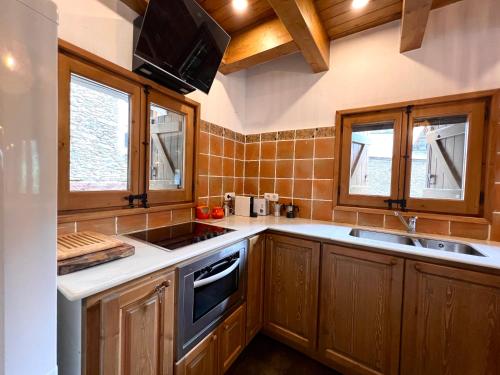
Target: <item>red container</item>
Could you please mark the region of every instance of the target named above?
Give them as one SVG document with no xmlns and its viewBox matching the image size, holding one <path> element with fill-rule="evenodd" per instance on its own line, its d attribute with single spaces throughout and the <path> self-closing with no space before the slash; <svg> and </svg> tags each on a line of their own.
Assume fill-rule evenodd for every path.
<svg viewBox="0 0 500 375">
<path fill-rule="evenodd" d="M 213 219 L 220 219 L 224 218 L 224 211 L 222 207 L 217 206 L 212 208 L 212 212 L 211 215 Z"/>
<path fill-rule="evenodd" d="M 210 217 L 210 210 L 208 206 L 197 206 L 196 209 L 196 217 L 197 219 L 202 220 L 209 219 Z"/>
</svg>

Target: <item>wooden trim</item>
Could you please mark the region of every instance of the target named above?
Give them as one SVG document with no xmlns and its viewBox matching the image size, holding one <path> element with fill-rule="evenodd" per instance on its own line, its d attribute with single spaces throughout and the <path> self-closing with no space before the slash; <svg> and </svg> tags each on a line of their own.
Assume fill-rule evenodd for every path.
<svg viewBox="0 0 500 375">
<path fill-rule="evenodd" d="M 329 69 L 330 51 L 330 41 L 328 35 L 316 10 L 315 5 L 313 0 L 269 0 L 270 4 L 286 28 L 301 51 L 304 57 L 315 73 L 327 71 Z"/>
<path fill-rule="evenodd" d="M 99 373 L 102 374 L 119 375 L 119 363 L 116 359 L 120 357 L 120 303 L 118 294 L 112 294 L 107 296 L 101 301 L 100 316 L 100 325 L 101 329 L 100 338 L 100 350 Z"/>
<path fill-rule="evenodd" d="M 59 121 L 58 184 L 58 210 L 67 210 L 126 206 L 127 201 L 123 198 L 130 194 L 137 194 L 139 190 L 138 182 L 139 160 L 139 151 L 138 147 L 139 141 L 140 107 L 140 86 L 121 77 L 109 74 L 101 69 L 60 54 L 59 59 L 59 104 L 58 108 L 59 116 Z M 70 191 L 69 173 L 70 149 L 70 92 L 71 74 L 75 74 L 117 90 L 127 93 L 130 98 L 129 152 L 128 169 L 128 189 L 121 191 L 88 191 L 82 192 Z"/>
<path fill-rule="evenodd" d="M 346 117 L 342 124 L 343 129 L 342 142 L 340 153 L 341 158 L 340 163 L 340 186 L 339 201 L 341 204 L 366 206 L 371 207 L 383 207 L 387 206 L 384 200 L 389 199 L 396 199 L 398 195 L 399 166 L 400 154 L 400 146 L 402 138 L 402 115 L 400 110 L 393 112 L 388 112 L 377 114 L 364 114 L 357 116 Z M 378 123 L 381 122 L 392 122 L 394 125 L 393 152 L 390 195 L 386 196 L 379 196 L 356 194 L 350 194 L 350 183 L 352 131 L 354 127 Z"/>
<path fill-rule="evenodd" d="M 500 89 L 491 99 L 487 106 L 488 122 L 488 130 L 485 134 L 485 144 L 488 147 L 483 147 L 485 164 L 485 177 L 482 182 L 482 190 L 484 193 L 484 205 L 483 209 L 484 217 L 488 218 L 494 225 L 493 212 L 500 210 L 500 207 L 496 207 L 495 194 L 495 184 L 496 180 L 495 171 L 500 169 L 500 165 L 498 165 L 497 149 L 500 149 L 497 143 L 497 137 L 499 136 L 498 129 L 500 122 Z M 495 232 L 492 226 L 491 233 Z"/>
<path fill-rule="evenodd" d="M 426 27 L 433 1 L 431 0 L 403 0 L 403 5 L 401 27 L 401 32 L 400 51 L 401 53 L 420 48 L 422 44 Z"/>
<path fill-rule="evenodd" d="M 482 176 L 483 132 L 485 123 L 484 119 L 485 105 L 484 101 L 472 101 L 446 105 L 438 104 L 433 106 L 419 107 L 412 111 L 408 128 L 407 155 L 411 156 L 412 148 L 413 127 L 417 118 L 439 116 L 455 115 L 462 114 L 467 115 L 469 123 L 467 142 L 467 153 L 465 182 L 464 193 L 464 201 L 445 199 L 432 199 L 410 198 L 411 168 L 412 161 L 410 156 L 406 161 L 406 176 L 405 187 L 407 203 L 407 208 L 411 210 L 422 211 L 436 211 L 444 213 L 476 215 L 480 213 L 480 197 Z"/>
</svg>

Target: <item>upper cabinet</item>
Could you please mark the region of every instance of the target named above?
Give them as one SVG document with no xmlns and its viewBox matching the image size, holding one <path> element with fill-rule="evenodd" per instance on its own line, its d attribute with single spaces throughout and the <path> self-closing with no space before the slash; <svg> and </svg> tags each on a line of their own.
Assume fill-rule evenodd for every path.
<svg viewBox="0 0 500 375">
<path fill-rule="evenodd" d="M 99 58 L 80 50 L 72 51 L 64 47 L 59 54 L 59 175 L 58 188 L 60 212 L 125 208 L 129 206 L 128 197 L 146 194 L 150 205 L 164 205 L 194 202 L 194 180 L 198 123 L 198 104 Z M 137 196 L 134 202 L 135 206 L 145 205 Z"/>
</svg>

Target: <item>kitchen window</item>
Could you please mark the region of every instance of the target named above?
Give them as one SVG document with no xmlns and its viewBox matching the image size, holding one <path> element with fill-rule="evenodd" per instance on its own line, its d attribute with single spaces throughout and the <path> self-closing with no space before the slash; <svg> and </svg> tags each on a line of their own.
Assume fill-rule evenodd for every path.
<svg viewBox="0 0 500 375">
<path fill-rule="evenodd" d="M 147 126 L 149 150 L 147 157 L 147 192 L 150 203 L 157 204 L 161 203 L 189 201 L 193 199 L 193 187 L 194 143 L 195 136 L 194 131 L 194 109 L 157 91 L 152 90 L 147 97 L 149 126 Z"/>
<path fill-rule="evenodd" d="M 149 205 L 188 203 L 193 201 L 193 179 L 195 155 L 195 108 L 179 99 L 150 88 L 146 89 L 142 83 L 104 69 L 98 65 L 61 53 L 59 59 L 59 211 L 91 210 L 128 207 L 128 196 L 139 196 L 147 193 Z M 136 207 L 140 205 L 140 198 L 133 201 Z"/>
<path fill-rule="evenodd" d="M 350 114 L 342 116 L 340 154 L 340 177 L 338 201 L 339 205 L 381 208 L 404 208 L 417 211 L 470 215 L 479 215 L 481 207 L 481 191 L 483 167 L 483 151 L 485 116 L 485 102 L 480 99 L 453 103 L 421 105 L 370 113 Z"/>
</svg>

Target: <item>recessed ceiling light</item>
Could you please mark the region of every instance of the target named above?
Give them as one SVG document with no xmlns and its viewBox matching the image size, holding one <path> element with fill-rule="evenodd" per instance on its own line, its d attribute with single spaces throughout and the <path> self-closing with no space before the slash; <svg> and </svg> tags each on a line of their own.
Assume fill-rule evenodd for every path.
<svg viewBox="0 0 500 375">
<path fill-rule="evenodd" d="M 12 55 L 10 54 L 8 54 L 4 56 L 3 61 L 5 66 L 10 70 L 14 70 L 14 69 L 16 66 L 16 61 Z"/>
<path fill-rule="evenodd" d="M 248 6 L 248 1 L 246 0 L 232 0 L 232 4 L 234 9 L 238 12 L 242 12 L 246 10 Z"/>
<path fill-rule="evenodd" d="M 352 8 L 355 9 L 360 9 L 364 7 L 368 4 L 369 0 L 353 0 L 352 3 Z"/>
</svg>

